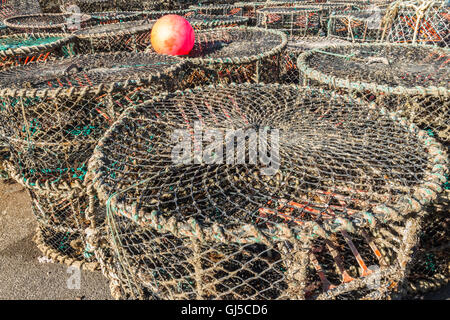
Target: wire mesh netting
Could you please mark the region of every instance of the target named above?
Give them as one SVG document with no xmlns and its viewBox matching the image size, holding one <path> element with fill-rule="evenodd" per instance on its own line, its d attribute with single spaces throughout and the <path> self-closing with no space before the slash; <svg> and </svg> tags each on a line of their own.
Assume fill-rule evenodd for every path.
<svg viewBox="0 0 450 320">
<path fill-rule="evenodd" d="M 48 59 L 67 56 L 71 54 L 71 45 L 74 39 L 68 35 L 62 34 L 16 34 L 0 37 L 0 71 L 14 66 L 26 64 L 30 62 L 44 62 Z M 4 167 L 3 161 L 9 159 L 8 144 L 0 138 L 0 179 L 7 179 L 8 175 Z"/>
<path fill-rule="evenodd" d="M 70 13 L 48 13 L 46 14 L 20 15 L 11 17 L 4 20 L 4 24 L 9 28 L 23 32 L 71 32 L 87 26 L 87 24 L 92 18 L 86 14 Z"/>
<path fill-rule="evenodd" d="M 80 235 L 78 222 L 84 215 L 84 209 L 87 205 L 84 184 L 87 168 L 87 162 L 98 140 L 124 109 L 124 106 L 139 102 L 138 92 L 142 88 L 146 88 L 149 94 L 167 90 L 173 90 L 172 85 L 176 85 L 177 71 L 183 63 L 179 58 L 152 54 L 119 52 L 76 56 L 71 58 L 48 61 L 44 63 L 32 63 L 0 72 L 1 99 L 0 116 L 0 135 L 7 141 L 10 151 L 10 168 L 15 180 L 23 184 L 30 190 L 35 206 L 33 210 L 37 217 L 54 223 L 45 225 L 45 232 L 41 231 L 47 245 L 53 244 L 53 249 L 64 255 L 74 252 L 59 249 L 55 242 L 46 236 L 52 229 L 59 240 L 60 231 L 69 228 L 71 242 Z M 68 258 L 79 259 L 80 255 L 75 255 Z M 51 220 L 56 215 L 60 220 Z M 69 193 L 74 197 L 68 198 Z"/>
<path fill-rule="evenodd" d="M 385 18 L 384 27 L 383 40 L 389 42 L 402 43 L 425 44 L 435 45 L 448 48 L 450 43 L 450 7 L 448 1 L 444 0 L 419 0 L 417 1 L 398 1 L 390 6 Z"/>
<path fill-rule="evenodd" d="M 385 110 L 324 91 L 292 86 L 246 84 L 200 88 L 163 95 L 126 111 L 99 143 L 89 164 L 89 172 L 100 199 L 107 207 L 108 234 L 96 236 L 107 238 L 115 263 L 110 265 L 125 285 L 122 290 L 132 298 L 190 299 L 195 298 L 246 299 L 305 298 L 380 298 L 390 295 L 402 277 L 417 235 L 418 212 L 442 191 L 439 185 L 447 159 L 441 155 L 441 146 L 423 131 Z M 235 162 L 260 152 L 270 160 Z M 256 150 L 262 136 L 271 140 L 262 151 Z M 244 140 L 235 140 L 238 130 L 244 131 Z M 186 149 L 179 149 L 181 140 Z"/>
<path fill-rule="evenodd" d="M 220 28 L 212 30 L 207 30 L 197 33 L 194 48 L 187 57 L 189 64 L 184 70 L 185 74 L 183 80 L 182 88 L 219 83 L 267 82 L 279 78 L 280 68 L 280 56 L 287 43 L 287 37 L 283 32 L 258 28 L 238 27 L 235 28 Z M 148 51 L 153 50 L 149 46 Z"/>
<path fill-rule="evenodd" d="M 75 5 L 81 12 L 86 13 L 120 11 L 133 11 L 156 10 L 166 10 L 171 9 L 171 4 L 176 1 L 150 0 L 75 0 L 77 1 L 69 0 L 62 0 L 60 4 L 66 8 L 72 6 L 70 5 Z"/>
<path fill-rule="evenodd" d="M 209 5 L 195 5 L 190 7 L 190 8 L 195 10 L 197 13 L 201 14 L 212 15 L 235 16 L 243 16 L 243 9 L 240 7 L 234 5 L 226 4 L 213 4 Z"/>
<path fill-rule="evenodd" d="M 344 44 L 349 42 L 343 40 L 334 38 L 316 37 L 298 37 L 294 36 L 289 38 L 286 49 L 282 58 L 281 73 L 279 82 L 285 84 L 300 84 L 300 80 L 302 76 L 300 74 L 297 65 L 297 60 L 299 55 L 304 52 L 310 50 L 326 47 L 332 44 Z"/>
<path fill-rule="evenodd" d="M 254 1 L 244 2 L 240 1 L 242 2 L 237 2 L 234 4 L 237 8 L 241 8 L 243 16 L 248 18 L 249 20 L 249 25 L 252 26 L 256 26 L 257 22 L 257 17 L 256 13 L 258 9 L 261 9 L 265 7 L 265 1 L 259 1 L 253 2 Z"/>
<path fill-rule="evenodd" d="M 328 87 L 341 91 L 350 92 L 366 100 L 385 105 L 389 109 L 398 111 L 437 139 L 443 142 L 447 151 L 449 146 L 449 97 L 448 80 L 449 76 L 448 55 L 448 50 L 436 47 L 416 45 L 394 44 L 360 44 L 324 48 L 320 51 L 305 53 L 299 57 L 299 68 L 306 78 L 312 80 L 311 84 Z M 411 281 L 414 288 L 425 287 L 419 283 L 415 283 L 417 279 L 426 284 L 425 278 L 431 278 L 431 284 L 433 280 L 429 272 L 425 273 L 421 267 L 427 254 L 434 254 L 428 249 L 436 239 L 432 235 L 438 233 L 428 228 L 433 228 L 438 222 L 432 222 L 424 225 L 425 238 L 422 238 L 422 250 L 415 260 Z M 430 220 L 443 222 L 439 213 L 440 207 L 448 207 L 450 197 L 448 189 L 431 213 Z M 450 238 L 446 237 L 441 238 L 442 242 L 450 243 Z M 440 268 L 446 268 L 441 259 Z M 434 287 L 429 284 L 428 288 Z M 420 269 L 423 273 L 419 274 Z"/>
<path fill-rule="evenodd" d="M 144 12 L 134 11 L 119 11 L 115 12 L 95 12 L 90 14 L 93 20 L 94 20 L 99 24 L 119 23 L 143 19 L 145 17 L 145 13 Z"/>
<path fill-rule="evenodd" d="M 29 14 L 34 14 L 41 13 L 41 9 L 38 0 L 3 0 L 0 4 L 0 19 L 4 19 L 11 16 Z"/>
<path fill-rule="evenodd" d="M 431 209 L 429 214 L 422 223 L 422 228 L 419 234 L 419 241 L 418 249 L 413 256 L 413 262 L 410 273 L 408 277 L 408 292 L 411 297 L 416 297 L 424 293 L 438 289 L 449 283 L 450 277 L 450 236 L 449 232 L 450 228 L 450 219 L 448 213 L 450 209 L 448 201 L 442 205 L 436 205 L 436 207 Z"/>
<path fill-rule="evenodd" d="M 103 52 L 109 52 L 122 51 L 135 52 L 144 51 L 147 47 L 151 45 L 151 31 L 155 21 L 139 20 L 119 23 L 103 24 L 80 30 L 74 33 L 77 39 L 76 52 L 81 54 Z"/>
<path fill-rule="evenodd" d="M 248 18 L 239 16 L 227 16 L 215 15 L 193 14 L 188 14 L 185 18 L 187 19 L 195 31 L 205 30 L 209 29 L 218 28 L 227 28 L 232 27 L 243 26 L 247 25 Z"/>
<path fill-rule="evenodd" d="M 449 55 L 447 50 L 426 46 L 412 46 L 400 44 L 352 44 L 350 45 L 338 45 L 304 53 L 299 57 L 298 66 L 300 70 L 311 83 L 337 90 L 351 91 L 362 96 L 369 101 L 378 100 L 392 110 L 397 110 L 423 128 L 443 141 L 449 141 L 450 137 L 449 96 L 448 82 L 450 69 L 447 62 Z"/>
<path fill-rule="evenodd" d="M 17 34 L 0 37 L 0 70 L 19 65 L 26 64 L 30 62 L 41 62 L 55 58 L 68 56 L 72 53 L 70 44 L 74 41 L 74 38 L 66 34 L 38 34 L 40 33 L 28 34 Z"/>
<path fill-rule="evenodd" d="M 329 18 L 328 27 L 328 36 L 334 37 L 354 42 L 372 42 L 380 39 L 382 34 L 382 20 L 385 12 L 377 7 L 372 10 L 366 10 L 343 14 L 334 14 Z"/>
<path fill-rule="evenodd" d="M 310 35 L 319 35 L 321 27 L 320 20 L 320 7 L 267 7 L 262 9 L 257 10 L 257 25 L 264 28 L 271 29 L 283 30 L 287 32 L 291 35 L 299 35 L 303 36 Z"/>
</svg>

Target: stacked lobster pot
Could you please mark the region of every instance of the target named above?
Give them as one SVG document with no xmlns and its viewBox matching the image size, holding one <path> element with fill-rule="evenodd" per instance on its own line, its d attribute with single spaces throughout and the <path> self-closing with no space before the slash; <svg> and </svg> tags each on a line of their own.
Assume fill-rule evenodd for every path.
<svg viewBox="0 0 450 320">
<path fill-rule="evenodd" d="M 139 20 L 119 23 L 103 24 L 80 30 L 74 33 L 77 39 L 75 51 L 80 54 L 103 52 L 113 52 L 117 51 L 136 52 L 144 51 L 151 43 L 151 31 L 155 21 Z"/>
<path fill-rule="evenodd" d="M 43 62 L 49 59 L 71 55 L 71 48 L 74 38 L 64 34 L 13 34 L 6 36 L 0 36 L 0 70 L 4 70 L 17 65 L 25 65 L 32 62 L 36 63 Z M 3 161 L 9 158 L 8 144 L 0 137 L 0 179 L 7 179 L 8 175 L 3 165 Z"/>
<path fill-rule="evenodd" d="M 249 26 L 256 26 L 257 22 L 257 15 L 256 13 L 258 9 L 261 9 L 265 7 L 266 3 L 265 1 L 254 1 L 256 2 L 251 1 L 245 2 L 247 1 L 240 1 L 242 2 L 237 2 L 234 4 L 237 8 L 241 8 L 242 10 L 242 14 L 243 16 L 248 18 L 249 20 Z"/>
<path fill-rule="evenodd" d="M 442 156 L 442 146 L 415 125 L 379 106 L 323 90 L 290 85 L 233 84 L 204 87 L 160 95 L 127 110 L 99 142 L 89 163 L 89 175 L 100 202 L 106 206 L 106 229 L 89 232 L 96 253 L 108 251 L 107 268 L 115 277 L 112 282 L 116 297 L 140 299 L 385 299 L 400 293 L 417 234 L 424 206 L 435 200 L 439 193 L 440 178 L 444 173 L 447 159 Z"/>
<path fill-rule="evenodd" d="M 280 76 L 279 83 L 286 84 L 300 84 L 300 76 L 299 71 L 297 65 L 297 60 L 298 56 L 306 51 L 318 49 L 328 46 L 332 44 L 344 44 L 350 42 L 336 38 L 311 36 L 309 37 L 296 36 L 288 37 L 288 41 L 284 56 L 282 57 L 281 68 L 281 72 Z"/>
<path fill-rule="evenodd" d="M 291 35 L 306 36 L 326 35 L 327 27 L 329 16 L 333 13 L 339 12 L 341 13 L 359 9 L 357 6 L 343 3 L 309 3 L 299 6 L 294 6 L 280 7 L 276 6 L 266 7 L 257 11 L 257 26 L 273 29 L 283 30 L 287 32 Z"/>
<path fill-rule="evenodd" d="M 386 11 L 377 7 L 370 10 L 364 10 L 351 12 L 340 14 L 334 14 L 330 16 L 327 27 L 328 33 L 327 31 L 328 36 L 354 42 L 373 42 L 381 39 L 382 31 L 382 21 Z"/>
<path fill-rule="evenodd" d="M 209 5 L 198 5 L 190 6 L 190 9 L 192 9 L 196 11 L 196 12 L 200 14 L 211 15 L 234 16 L 243 16 L 243 10 L 239 6 L 227 4 L 213 4 Z"/>
<path fill-rule="evenodd" d="M 387 42 L 394 43 L 426 44 L 449 48 L 450 44 L 450 38 L 449 34 L 450 26 L 450 7 L 448 1 L 444 0 L 417 0 L 413 1 L 395 1 L 389 8 L 386 14 L 382 40 Z"/>
<path fill-rule="evenodd" d="M 183 84 L 178 88 L 192 88 L 196 86 L 220 83 L 269 82 L 275 79 L 279 79 L 280 71 L 280 60 L 287 43 L 287 38 L 285 34 L 278 31 L 247 27 L 236 27 L 234 28 L 219 28 L 201 31 L 197 33 L 194 48 L 186 58 L 188 65 L 184 68 Z M 153 50 L 150 46 L 147 51 L 151 52 Z"/>
<path fill-rule="evenodd" d="M 445 151 L 441 157 L 448 158 L 450 134 L 450 119 L 449 115 L 450 101 L 450 90 L 448 83 L 450 69 L 448 64 L 449 50 L 444 48 L 414 44 L 397 44 L 367 43 L 365 44 L 338 45 L 304 53 L 298 58 L 298 67 L 304 78 L 305 83 L 316 86 L 350 94 L 363 100 L 385 106 L 388 110 L 399 113 L 442 143 Z M 445 214 L 449 209 L 449 194 L 448 173 L 436 175 L 440 178 L 439 188 L 446 189 L 438 203 L 432 207 L 421 232 L 421 238 L 416 260 L 414 259 L 411 271 L 411 290 L 426 290 L 439 287 L 449 280 L 449 260 L 448 247 L 450 239 L 445 227 L 446 221 Z M 424 262 L 428 259 L 431 266 L 427 273 L 422 273 Z"/>
<path fill-rule="evenodd" d="M 9 28 L 18 32 L 27 33 L 62 33 L 60 32 L 68 33 L 87 27 L 92 19 L 90 15 L 78 13 L 47 13 L 45 14 L 33 14 L 12 16 L 4 20 L 4 24 Z"/>
<path fill-rule="evenodd" d="M 90 225 L 85 215 L 89 203 L 85 183 L 87 163 L 98 140 L 123 111 L 124 106 L 139 102 L 138 91 L 145 88 L 151 95 L 176 88 L 177 73 L 184 63 L 179 58 L 146 53 L 124 52 L 84 55 L 15 67 L 0 72 L 0 98 L 2 107 L 0 111 L 0 135 L 7 141 L 10 151 L 10 158 L 7 164 L 7 168 L 12 178 L 26 187 L 31 197 L 33 212 L 38 222 L 38 228 L 36 240 L 40 250 L 50 258 L 61 263 L 72 264 L 92 269 L 98 266 L 85 240 L 85 229 Z"/>
</svg>

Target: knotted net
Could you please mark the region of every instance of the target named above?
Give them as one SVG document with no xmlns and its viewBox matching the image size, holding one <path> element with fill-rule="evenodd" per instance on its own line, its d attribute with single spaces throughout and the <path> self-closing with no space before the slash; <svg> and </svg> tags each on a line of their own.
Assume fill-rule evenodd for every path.
<svg viewBox="0 0 450 320">
<path fill-rule="evenodd" d="M 396 1 L 389 9 L 385 17 L 383 35 L 382 41 L 398 43 L 406 43 L 435 45 L 448 48 L 450 44 L 450 7 L 448 1 L 442 0 L 419 0 L 415 1 Z"/>
<path fill-rule="evenodd" d="M 402 279 L 417 234 L 418 212 L 441 192 L 439 175 L 443 175 L 446 158 L 441 156 L 441 146 L 424 132 L 394 114 L 324 91 L 293 86 L 245 84 L 206 87 L 163 95 L 125 112 L 99 143 L 89 164 L 89 171 L 100 201 L 107 206 L 107 234 L 96 236 L 114 257 L 108 268 L 113 269 L 121 281 L 123 294 L 133 298 L 186 299 L 211 299 L 382 298 L 390 295 Z M 246 134 L 241 140 L 235 139 L 240 129 Z M 263 157 L 253 162 L 249 158 L 256 153 Z"/>
<path fill-rule="evenodd" d="M 89 15 L 76 13 L 49 13 L 45 14 L 41 14 L 19 15 L 4 19 L 4 24 L 9 28 L 23 32 L 71 32 L 87 26 L 88 22 L 92 19 Z"/>
<path fill-rule="evenodd" d="M 372 101 L 389 109 L 397 111 L 426 131 L 432 136 L 444 143 L 447 153 L 450 139 L 449 94 L 448 80 L 450 69 L 447 62 L 449 54 L 448 50 L 436 47 L 417 45 L 395 44 L 360 44 L 352 45 L 332 46 L 318 50 L 305 53 L 300 56 L 298 62 L 299 69 L 310 84 L 330 88 L 340 92 L 349 92 L 368 101 Z M 422 244 L 426 254 L 435 252 L 427 250 L 436 240 L 433 235 L 438 233 L 432 229 L 442 222 L 442 217 L 439 213 L 442 207 L 448 207 L 450 196 L 448 184 L 444 184 L 449 176 L 445 176 L 442 182 L 442 187 L 446 189 L 439 203 L 431 214 L 430 221 L 424 227 L 424 237 L 422 237 Z M 436 248 L 442 248 L 450 242 L 448 235 L 439 240 L 443 243 Z M 437 268 L 446 269 L 448 264 L 441 259 Z M 417 277 L 417 273 L 411 280 L 428 277 L 425 271 Z M 421 269 L 420 265 L 424 260 L 416 260 L 417 267 L 416 272 Z M 438 254 L 446 256 L 442 250 Z"/>
<path fill-rule="evenodd" d="M 287 43 L 287 37 L 282 32 L 257 28 L 237 27 L 235 28 L 221 28 L 197 32 L 194 48 L 186 58 L 188 64 L 184 69 L 185 74 L 181 88 L 217 83 L 267 82 L 279 78 L 280 66 L 280 56 Z M 151 52 L 153 50 L 150 46 L 147 51 Z"/>
<path fill-rule="evenodd" d="M 386 11 L 377 8 L 376 9 L 359 11 L 343 14 L 334 14 L 330 16 L 328 24 L 328 36 L 334 37 L 354 42 L 370 42 L 380 40 L 382 33 L 382 20 Z"/>
<path fill-rule="evenodd" d="M 103 52 L 111 52 L 122 51 L 135 52 L 144 51 L 147 47 L 151 45 L 151 31 L 155 21 L 139 20 L 119 23 L 103 24 L 80 30 L 74 33 L 77 39 L 76 52 L 80 54 Z"/>
<path fill-rule="evenodd" d="M 49 59 L 71 55 L 71 45 L 74 39 L 64 34 L 14 34 L 16 35 L 0 36 L 0 70 L 6 69 L 17 65 L 26 64 L 30 62 L 43 62 Z M 8 177 L 2 161 L 9 159 L 8 145 L 7 142 L 0 138 L 0 179 L 7 179 Z"/>
<path fill-rule="evenodd" d="M 294 37 L 289 37 L 286 49 L 283 57 L 282 58 L 281 70 L 280 83 L 287 84 L 300 84 L 301 80 L 301 76 L 298 69 L 297 64 L 297 60 L 299 55 L 304 52 L 310 50 L 326 47 L 332 44 L 343 44 L 348 43 L 347 41 L 335 38 L 323 37 L 304 37 L 292 36 Z"/>
<path fill-rule="evenodd" d="M 118 52 L 76 56 L 71 58 L 48 61 L 44 63 L 32 63 L 0 72 L 0 101 L 0 134 L 7 142 L 10 150 L 9 169 L 13 178 L 29 190 L 33 203 L 33 212 L 38 220 L 43 245 L 61 255 L 61 261 L 71 262 L 75 260 L 92 262 L 84 241 L 83 228 L 87 227 L 84 218 L 88 200 L 84 183 L 87 170 L 87 163 L 97 142 L 110 125 L 116 120 L 125 107 L 139 102 L 138 92 L 142 88 L 146 88 L 149 94 L 155 94 L 160 91 L 173 90 L 178 72 L 183 63 L 178 58 L 152 54 Z"/>
</svg>

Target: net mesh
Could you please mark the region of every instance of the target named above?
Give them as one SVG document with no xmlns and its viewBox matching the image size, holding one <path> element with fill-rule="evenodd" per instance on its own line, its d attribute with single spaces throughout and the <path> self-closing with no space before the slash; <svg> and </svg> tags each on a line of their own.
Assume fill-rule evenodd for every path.
<svg viewBox="0 0 450 320">
<path fill-rule="evenodd" d="M 435 45 L 448 48 L 450 43 L 450 7 L 447 0 L 435 0 L 420 1 L 396 1 L 390 8 L 386 15 L 383 36 L 383 40 L 389 42 L 423 44 Z"/>
<path fill-rule="evenodd" d="M 243 16 L 243 12 L 242 8 L 239 7 L 234 5 L 226 4 L 213 4 L 209 5 L 195 5 L 190 7 L 200 14 L 213 15 L 234 16 Z"/>
<path fill-rule="evenodd" d="M 123 292 L 133 298 L 191 299 L 196 298 L 244 299 L 306 298 L 379 298 L 389 296 L 402 276 L 415 240 L 421 204 L 429 203 L 440 192 L 438 175 L 443 174 L 446 158 L 442 157 L 440 145 L 415 126 L 372 106 L 324 91 L 292 86 L 246 84 L 200 88 L 165 95 L 126 111 L 97 146 L 88 166 L 100 200 L 107 205 L 107 234 L 97 236 L 107 238 L 115 263 L 109 265 L 124 283 Z M 248 130 L 254 130 L 259 136 L 270 135 L 271 143 L 263 153 L 270 152 L 278 167 L 270 172 L 270 162 L 258 163 L 225 161 L 225 148 L 233 147 L 232 156 L 248 156 L 257 150 Z M 180 159 L 174 160 L 173 153 L 181 139 L 191 145 Z M 226 131 L 245 130 L 247 137 L 237 143 Z M 277 144 L 272 136 L 279 129 Z"/>
<path fill-rule="evenodd" d="M 43 246 L 59 253 L 64 261 L 72 262 L 82 258 L 86 262 L 91 262 L 84 252 L 76 251 L 72 244 L 82 245 L 81 249 L 86 250 L 85 239 L 81 230 L 86 226 L 84 219 L 88 201 L 84 184 L 87 171 L 87 162 L 98 140 L 124 109 L 124 106 L 139 102 L 138 93 L 141 88 L 147 88 L 148 94 L 171 90 L 177 76 L 176 72 L 182 63 L 178 58 L 151 54 L 118 52 L 75 56 L 71 58 L 48 61 L 44 63 L 33 63 L 0 71 L 0 80 L 2 89 L 0 93 L 1 104 L 0 111 L 1 135 L 8 143 L 10 154 L 8 170 L 14 179 L 27 187 L 33 201 L 33 212 L 39 220 L 39 232 Z"/>
<path fill-rule="evenodd" d="M 447 50 L 435 47 L 415 45 L 363 44 L 357 45 L 332 47 L 302 55 L 299 59 L 299 67 L 310 83 L 314 85 L 329 87 L 339 91 L 351 92 L 367 101 L 374 101 L 379 104 L 384 104 L 389 110 L 397 110 L 427 132 L 431 136 L 435 137 L 443 143 L 447 152 L 449 145 L 449 98 L 448 83 L 449 71 Z M 449 198 L 448 183 L 444 183 L 449 176 L 444 176 L 442 180 L 442 187 L 447 191 L 440 200 L 440 204 L 434 207 L 423 226 L 423 231 L 419 252 L 413 263 L 410 289 L 436 288 L 446 282 L 436 280 L 448 274 L 448 257 L 442 249 L 450 243 L 450 238 L 438 226 L 446 221 L 442 216 L 442 208 L 448 208 Z M 434 265 L 435 272 L 425 268 L 429 259 Z M 440 244 L 434 247 L 434 242 Z"/>
<path fill-rule="evenodd" d="M 275 29 L 287 31 L 291 35 L 300 35 L 304 36 L 309 35 L 319 35 L 321 25 L 320 24 L 320 9 L 317 7 L 309 7 L 305 8 L 289 7 L 280 8 L 276 7 L 268 7 L 257 10 L 257 26 L 271 29 Z"/>
<path fill-rule="evenodd" d="M 76 48 L 74 49 L 78 54 L 82 54 L 102 52 L 114 52 L 118 51 L 137 52 L 144 51 L 147 47 L 151 45 L 151 31 L 155 21 L 139 20 L 141 21 L 132 21 L 119 23 L 103 24 L 80 30 L 75 33 L 77 40 Z"/>
<path fill-rule="evenodd" d="M 192 87 L 217 83 L 269 82 L 279 77 L 280 67 L 280 56 L 286 46 L 287 36 L 281 32 L 256 28 L 241 27 L 237 28 L 221 28 L 197 32 L 194 48 L 187 57 L 189 64 L 185 68 L 183 82 L 179 88 Z M 154 49 L 148 47 L 149 52 Z"/>
<path fill-rule="evenodd" d="M 369 10 L 358 11 L 346 14 L 332 14 L 328 23 L 328 36 L 334 37 L 354 42 L 370 42 L 380 40 L 382 33 L 382 21 L 385 11 L 382 10 L 376 7 L 375 9 Z"/>
<path fill-rule="evenodd" d="M 298 69 L 297 64 L 297 59 L 300 54 L 306 51 L 326 47 L 332 44 L 343 44 L 348 43 L 347 41 L 335 38 L 313 37 L 302 37 L 294 36 L 289 38 L 287 46 L 282 59 L 281 69 L 281 73 L 279 82 L 283 84 L 297 84 L 297 85 L 301 83 L 301 76 Z"/>
<path fill-rule="evenodd" d="M 14 16 L 5 19 L 4 24 L 9 28 L 23 32 L 71 32 L 81 28 L 86 27 L 91 19 L 90 15 L 75 13 L 48 13 L 46 14 L 35 14 Z"/>
<path fill-rule="evenodd" d="M 0 4 L 0 18 L 4 19 L 11 16 L 29 14 L 34 14 L 41 13 L 41 9 L 38 0 L 3 0 Z"/>
<path fill-rule="evenodd" d="M 448 78 L 450 70 L 448 64 L 448 52 L 444 50 L 427 46 L 417 46 L 381 44 L 346 45 L 332 46 L 304 54 L 299 57 L 299 69 L 311 83 L 339 90 L 353 91 L 369 101 L 379 100 L 392 110 L 397 110 L 433 135 L 446 142 L 450 140 L 449 99 Z"/>
</svg>

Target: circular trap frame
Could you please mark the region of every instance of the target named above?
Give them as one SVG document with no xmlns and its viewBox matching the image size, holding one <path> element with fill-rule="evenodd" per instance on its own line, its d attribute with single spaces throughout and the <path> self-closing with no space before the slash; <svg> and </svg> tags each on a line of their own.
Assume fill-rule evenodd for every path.
<svg viewBox="0 0 450 320">
<path fill-rule="evenodd" d="M 173 90 L 171 84 L 175 85 L 176 72 L 185 64 L 180 58 L 146 53 L 131 53 L 122 52 L 84 55 L 12 68 L 0 72 L 1 87 L 0 94 L 1 106 L 0 110 L 1 136 L 7 141 L 10 151 L 9 166 L 15 180 L 27 187 L 41 210 L 36 205 L 34 211 L 38 218 L 44 214 L 64 217 L 59 225 L 57 220 L 45 226 L 44 238 L 52 229 L 59 236 L 58 230 L 68 229 L 71 234 L 71 242 L 75 238 L 84 244 L 84 239 L 79 237 L 80 231 L 76 222 L 84 217 L 84 208 L 89 204 L 86 195 L 85 179 L 88 161 L 98 140 L 127 106 L 139 103 L 139 91 L 144 88 L 148 94 L 156 94 L 160 91 Z M 60 255 L 65 256 L 73 251 L 62 251 Z M 78 254 L 67 259 L 80 259 Z M 78 205 L 69 205 L 69 201 L 76 201 Z M 68 193 L 73 194 L 72 198 L 68 198 Z M 56 205 L 61 202 L 63 207 Z"/>
<path fill-rule="evenodd" d="M 88 14 L 68 13 L 48 13 L 46 14 L 39 14 L 21 15 L 10 17 L 4 20 L 4 24 L 9 28 L 23 32 L 70 32 L 87 26 L 87 23 L 92 19 Z"/>
<path fill-rule="evenodd" d="M 388 296 L 402 279 L 414 244 L 422 206 L 431 202 L 441 192 L 438 175 L 443 174 L 446 161 L 441 155 L 441 145 L 415 126 L 393 114 L 329 92 L 293 86 L 245 84 L 205 87 L 162 95 L 126 111 L 99 142 L 89 163 L 90 178 L 101 202 L 106 205 L 107 234 L 97 236 L 99 240 L 106 238 L 115 263 L 110 265 L 124 284 L 123 292 L 130 298 L 193 299 L 380 298 Z M 271 142 L 261 151 L 264 156 L 255 162 L 244 157 L 255 153 L 266 136 Z M 235 140 L 237 130 L 243 130 L 247 138 Z M 234 148 L 232 162 L 228 150 L 230 145 Z M 236 159 L 243 155 L 244 163 Z"/>
</svg>

